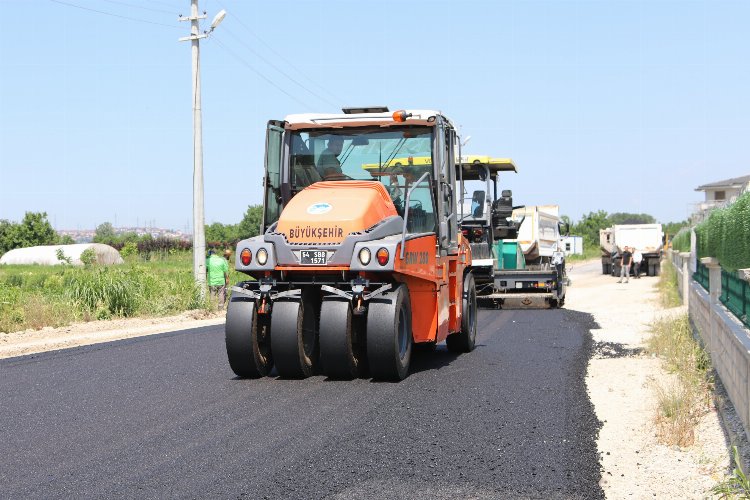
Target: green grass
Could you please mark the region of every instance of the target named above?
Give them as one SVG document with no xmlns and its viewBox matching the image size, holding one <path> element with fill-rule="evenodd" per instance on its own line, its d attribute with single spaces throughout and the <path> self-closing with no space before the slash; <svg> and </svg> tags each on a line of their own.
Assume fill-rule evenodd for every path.
<svg viewBox="0 0 750 500">
<path fill-rule="evenodd" d="M 118 266 L 94 266 L 90 268 L 28 265 L 18 266 L 0 266 L 0 333 L 49 326 L 63 326 L 75 321 L 141 316 L 164 316 L 194 309 L 210 309 L 208 302 L 201 299 L 193 284 L 192 254 L 188 252 L 179 252 L 171 255 L 153 256 L 151 260 L 144 261 L 136 256 L 127 258 L 125 264 Z M 230 270 L 230 283 L 247 279 L 246 275 Z"/>
<path fill-rule="evenodd" d="M 737 446 L 732 445 L 732 451 L 733 461 L 735 466 L 732 472 L 728 477 L 718 484 L 710 491 L 720 499 L 750 499 L 750 482 L 743 468 L 741 458 Z"/>
<path fill-rule="evenodd" d="M 601 249 L 597 246 L 585 246 L 584 249 L 583 254 L 577 255 L 570 255 L 566 257 L 566 261 L 571 262 L 581 261 L 601 258 Z"/>
<path fill-rule="evenodd" d="M 656 286 L 658 287 L 662 307 L 669 308 L 680 306 L 681 302 L 678 291 L 677 273 L 674 267 L 670 262 L 666 261 L 662 267 L 661 270 L 660 278 Z"/>
</svg>

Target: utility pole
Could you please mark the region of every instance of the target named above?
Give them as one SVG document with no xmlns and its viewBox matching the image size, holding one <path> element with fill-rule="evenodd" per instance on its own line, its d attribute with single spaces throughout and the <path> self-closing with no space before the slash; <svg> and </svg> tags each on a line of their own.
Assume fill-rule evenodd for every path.
<svg viewBox="0 0 750 500">
<path fill-rule="evenodd" d="M 179 38 L 179 41 L 191 41 L 193 106 L 193 123 L 194 127 L 193 138 L 194 167 L 193 172 L 193 251 L 194 279 L 199 288 L 202 298 L 206 293 L 205 242 L 203 164 L 202 139 L 202 125 L 200 75 L 200 61 L 199 40 L 207 37 L 223 19 L 226 14 L 224 10 L 220 11 L 214 19 L 208 32 L 200 33 L 199 21 L 206 18 L 206 14 L 199 15 L 198 0 L 191 0 L 191 9 L 189 17 L 179 16 L 178 21 L 191 21 L 191 36 Z"/>
</svg>

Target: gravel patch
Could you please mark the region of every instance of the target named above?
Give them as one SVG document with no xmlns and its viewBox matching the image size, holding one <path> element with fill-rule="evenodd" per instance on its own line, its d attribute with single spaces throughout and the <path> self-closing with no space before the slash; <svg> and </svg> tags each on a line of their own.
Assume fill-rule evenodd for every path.
<svg viewBox="0 0 750 500">
<path fill-rule="evenodd" d="M 603 424 L 597 442 L 602 470 L 601 485 L 607 498 L 704 498 L 710 495 L 710 489 L 725 476 L 729 468 L 728 434 L 724 431 L 716 404 L 710 407 L 697 428 L 695 444 L 687 448 L 669 447 L 659 443 L 655 431 L 656 398 L 655 385 L 668 383 L 671 375 L 665 372 L 661 359 L 643 353 L 645 342 L 650 335 L 649 324 L 660 315 L 684 312 L 681 308 L 664 312 L 661 308 L 656 288 L 657 278 L 644 277 L 618 285 L 616 277 L 602 275 L 598 260 L 576 265 L 571 274 L 575 285 L 569 290 L 566 308 L 591 313 L 595 323 L 593 327 L 594 355 L 589 364 L 587 379 L 588 390 L 597 415 Z"/>
</svg>

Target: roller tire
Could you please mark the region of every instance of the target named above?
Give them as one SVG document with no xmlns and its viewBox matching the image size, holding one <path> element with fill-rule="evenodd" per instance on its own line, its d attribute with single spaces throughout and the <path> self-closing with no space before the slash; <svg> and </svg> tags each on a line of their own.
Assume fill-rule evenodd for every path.
<svg viewBox="0 0 750 500">
<path fill-rule="evenodd" d="M 321 307 L 319 340 L 320 344 L 320 360 L 322 372 L 326 376 L 337 379 L 354 379 L 362 375 L 366 362 L 365 345 L 364 316 L 357 316 L 353 314 L 351 302 L 345 299 L 333 298 L 323 299 Z"/>
<path fill-rule="evenodd" d="M 273 366 L 273 361 L 270 337 L 270 322 L 267 315 L 257 315 L 254 298 L 234 295 L 229 301 L 225 326 L 225 340 L 228 359 L 230 366 L 236 375 L 247 378 L 259 378 L 269 374 Z"/>
<path fill-rule="evenodd" d="M 368 307 L 366 343 L 367 349 L 367 357 L 371 376 L 376 380 L 391 381 L 399 381 L 408 376 L 413 346 L 412 328 L 412 319 L 409 292 L 405 285 L 400 285 L 391 291 L 371 300 Z"/>
<path fill-rule="evenodd" d="M 301 301 L 280 301 L 274 303 L 271 319 L 271 343 L 276 369 L 279 375 L 284 378 L 305 378 L 314 374 L 316 369 L 319 351 L 318 336 L 318 312 L 315 307 L 315 298 L 312 293 L 303 292 Z"/>
<path fill-rule="evenodd" d="M 450 351 L 464 353 L 471 352 L 475 347 L 477 331 L 477 301 L 475 283 L 473 274 L 469 273 L 464 277 L 462 300 L 462 308 L 461 331 L 449 335 L 446 339 L 446 346 Z"/>
</svg>

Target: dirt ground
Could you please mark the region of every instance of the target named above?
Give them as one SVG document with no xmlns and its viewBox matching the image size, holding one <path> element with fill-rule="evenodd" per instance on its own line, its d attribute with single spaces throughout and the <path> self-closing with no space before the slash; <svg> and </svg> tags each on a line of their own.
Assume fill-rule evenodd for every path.
<svg viewBox="0 0 750 500">
<path fill-rule="evenodd" d="M 590 313 L 598 326 L 592 331 L 596 354 L 590 363 L 587 378 L 588 389 L 599 420 L 603 423 L 598 440 L 603 476 L 601 484 L 608 498 L 705 498 L 710 496 L 710 489 L 725 476 L 730 464 L 727 440 L 718 411 L 713 407 L 704 415 L 696 432 L 696 443 L 688 448 L 668 447 L 657 442 L 654 420 L 656 413 L 655 383 L 669 383 L 669 376 L 659 359 L 641 352 L 650 333 L 649 324 L 661 315 L 685 313 L 684 307 L 667 310 L 661 309 L 656 283 L 658 278 L 643 276 L 639 279 L 630 279 L 628 283 L 617 283 L 619 278 L 602 275 L 600 261 L 590 261 L 573 265 L 569 272 L 573 285 L 568 290 L 566 308 Z"/>
<path fill-rule="evenodd" d="M 569 275 L 573 282 L 566 299 L 566 308 L 591 314 L 596 324 L 593 334 L 596 354 L 590 363 L 587 378 L 588 389 L 598 417 L 602 423 L 598 443 L 602 468 L 602 486 L 608 498 L 705 498 L 716 483 L 725 477 L 730 465 L 727 439 L 718 412 L 713 408 L 704 416 L 698 429 L 696 443 L 688 448 L 668 447 L 657 442 L 654 423 L 656 399 L 654 386 L 656 381 L 665 381 L 669 378 L 660 360 L 640 352 L 649 335 L 649 324 L 660 315 L 684 312 L 681 308 L 665 311 L 661 308 L 655 286 L 658 278 L 631 279 L 629 283 L 618 284 L 617 279 L 602 275 L 599 261 L 569 264 Z M 207 314 L 201 311 L 190 311 L 177 316 L 163 318 L 129 319 L 75 324 L 68 327 L 0 334 L 0 358 L 4 358 L 120 339 L 224 323 L 224 314 Z"/>
<path fill-rule="evenodd" d="M 223 324 L 225 317 L 224 313 L 209 313 L 196 309 L 174 316 L 155 318 L 135 318 L 77 323 L 66 327 L 54 328 L 49 327 L 39 330 L 28 330 L 10 333 L 0 333 L 0 359 L 35 353 L 135 337 L 212 325 Z"/>
</svg>

